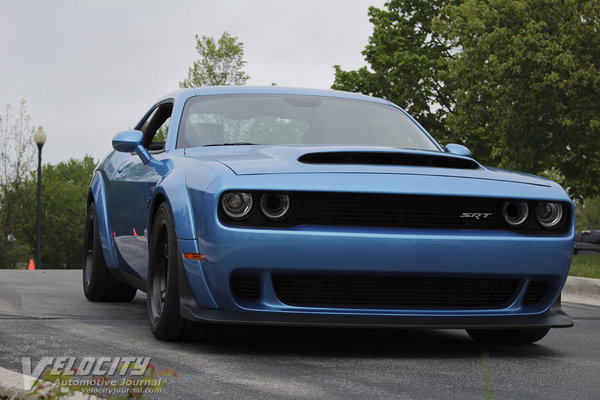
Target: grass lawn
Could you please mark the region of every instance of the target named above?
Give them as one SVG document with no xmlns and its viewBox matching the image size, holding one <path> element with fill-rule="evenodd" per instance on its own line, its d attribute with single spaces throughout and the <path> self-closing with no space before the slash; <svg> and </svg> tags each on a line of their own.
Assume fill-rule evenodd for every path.
<svg viewBox="0 0 600 400">
<path fill-rule="evenodd" d="M 600 254 L 577 254 L 579 255 L 574 255 L 571 268 L 569 275 L 574 276 L 600 279 Z"/>
</svg>

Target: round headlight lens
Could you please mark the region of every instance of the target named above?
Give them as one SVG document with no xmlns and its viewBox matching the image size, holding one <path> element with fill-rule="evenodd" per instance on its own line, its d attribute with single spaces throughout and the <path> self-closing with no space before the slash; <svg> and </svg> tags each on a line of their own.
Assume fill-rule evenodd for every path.
<svg viewBox="0 0 600 400">
<path fill-rule="evenodd" d="M 253 202 L 252 195 L 246 192 L 229 192 L 222 196 L 221 205 L 222 209 L 227 216 L 233 219 L 242 219 L 246 217 L 251 213 L 252 209 Z"/>
<path fill-rule="evenodd" d="M 562 222 L 563 216 L 563 210 L 562 206 L 558 203 L 552 202 L 542 202 L 537 205 L 536 210 L 536 217 L 539 224 L 545 228 L 551 229 L 555 228 Z"/>
<path fill-rule="evenodd" d="M 527 220 L 529 216 L 529 207 L 527 203 L 522 201 L 506 201 L 503 206 L 502 215 L 504 219 L 510 226 L 515 227 L 522 226 Z"/>
<path fill-rule="evenodd" d="M 291 200 L 289 195 L 285 194 L 270 193 L 262 194 L 261 201 L 261 210 L 266 217 L 274 221 L 283 219 L 287 216 L 290 211 L 291 207 Z"/>
</svg>

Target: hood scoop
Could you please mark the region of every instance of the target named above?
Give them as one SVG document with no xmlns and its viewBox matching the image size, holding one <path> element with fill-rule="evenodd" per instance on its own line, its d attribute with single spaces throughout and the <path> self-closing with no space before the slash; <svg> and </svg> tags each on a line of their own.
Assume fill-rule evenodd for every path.
<svg viewBox="0 0 600 400">
<path fill-rule="evenodd" d="M 392 152 L 374 152 L 339 151 L 335 152 L 330 152 L 308 153 L 299 157 L 298 161 L 305 164 L 330 164 L 369 165 L 396 166 L 408 166 L 429 167 L 463 169 L 479 169 L 480 165 L 473 160 L 445 155 L 423 154 L 400 153 Z"/>
</svg>

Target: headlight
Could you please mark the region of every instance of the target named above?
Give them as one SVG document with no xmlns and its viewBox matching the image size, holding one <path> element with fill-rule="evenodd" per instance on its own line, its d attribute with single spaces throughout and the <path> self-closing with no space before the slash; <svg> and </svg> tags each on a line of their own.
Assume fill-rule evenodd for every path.
<svg viewBox="0 0 600 400">
<path fill-rule="evenodd" d="M 249 216 L 252 210 L 253 203 L 252 194 L 245 192 L 227 192 L 221 199 L 221 205 L 222 209 L 227 216 L 233 219 L 243 219 Z"/>
<path fill-rule="evenodd" d="M 540 225 L 545 228 L 552 229 L 558 227 L 562 221 L 563 217 L 563 210 L 562 206 L 558 203 L 552 202 L 542 202 L 537 205 L 536 210 L 536 218 Z"/>
<path fill-rule="evenodd" d="M 261 211 L 267 218 L 275 221 L 283 219 L 289 214 L 291 207 L 291 203 L 290 196 L 286 194 L 266 193 L 261 196 Z"/>
<path fill-rule="evenodd" d="M 513 227 L 517 227 L 523 225 L 527 220 L 529 216 L 529 207 L 527 203 L 523 201 L 506 201 L 503 206 L 502 213 L 503 218 L 507 223 Z"/>
</svg>

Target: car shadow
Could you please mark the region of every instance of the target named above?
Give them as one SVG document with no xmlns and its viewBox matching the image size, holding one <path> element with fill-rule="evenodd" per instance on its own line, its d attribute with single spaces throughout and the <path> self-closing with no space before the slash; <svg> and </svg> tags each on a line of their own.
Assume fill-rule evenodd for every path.
<svg viewBox="0 0 600 400">
<path fill-rule="evenodd" d="M 298 355 L 314 357 L 338 357 L 361 358 L 386 357 L 448 359 L 463 357 L 481 357 L 483 353 L 504 358 L 518 358 L 561 357 L 560 347 L 545 345 L 547 337 L 536 344 L 524 345 L 485 345 L 472 340 L 463 329 L 418 329 L 340 328 L 278 326 L 226 325 L 217 327 L 209 339 L 195 340 L 193 339 L 171 344 L 177 347 L 190 351 L 194 349 L 204 354 L 273 355 Z M 145 295 L 140 293 L 134 301 L 138 316 L 146 310 Z"/>
<path fill-rule="evenodd" d="M 451 359 L 459 357 L 479 357 L 486 352 L 494 356 L 523 358 L 554 357 L 563 354 L 557 349 L 543 345 L 543 339 L 540 344 L 503 346 L 497 345 L 483 345 L 471 340 L 464 330 L 406 329 L 325 328 L 253 326 L 241 326 L 233 325 L 227 327 L 220 338 L 207 342 L 188 342 L 182 344 L 205 352 L 252 355 L 298 355 L 314 357 L 341 357 L 362 358 L 385 357 Z"/>
</svg>

